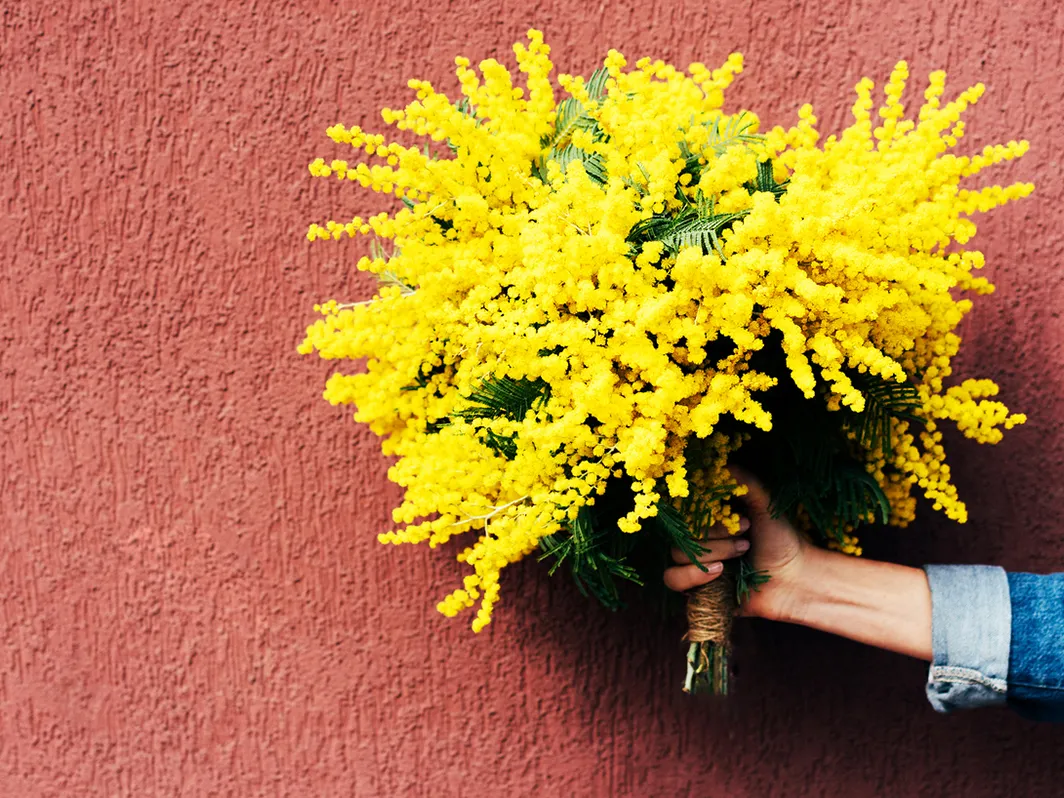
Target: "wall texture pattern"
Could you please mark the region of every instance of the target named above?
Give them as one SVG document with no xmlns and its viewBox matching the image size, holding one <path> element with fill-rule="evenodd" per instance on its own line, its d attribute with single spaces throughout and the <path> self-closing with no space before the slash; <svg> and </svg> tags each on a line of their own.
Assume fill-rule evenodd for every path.
<svg viewBox="0 0 1064 798">
<path fill-rule="evenodd" d="M 990 91 L 969 118 L 970 147 L 1027 135 L 1033 152 L 999 179 L 1035 179 L 1037 195 L 989 216 L 979 234 L 999 293 L 979 303 L 966 323 L 962 368 L 998 379 L 1008 401 L 1032 420 L 992 451 L 952 437 L 954 470 L 974 520 L 964 528 L 927 515 L 914 530 L 868 540 L 868 553 L 905 562 L 989 562 L 1026 570 L 1064 570 L 1064 269 L 1064 185 L 1058 136 L 1064 112 L 1064 6 L 1049 0 L 833 0 L 399 1 L 15 0 L 0 11 L 0 766 L 2 796 L 811 796 L 1059 796 L 1064 775 L 1064 728 L 1036 726 L 999 711 L 936 717 L 922 698 L 923 665 L 802 630 L 746 621 L 739 631 L 738 694 L 724 703 L 690 700 L 679 693 L 679 627 L 638 609 L 616 616 L 586 603 L 565 579 L 550 580 L 533 562 L 510 570 L 494 625 L 478 637 L 432 609 L 462 570 L 441 552 L 376 544 L 396 496 L 373 438 L 319 398 L 329 366 L 294 352 L 315 300 L 363 297 L 370 285 L 352 270 L 363 244 L 307 245 L 305 223 L 341 211 L 372 213 L 376 197 L 308 177 L 306 162 L 338 152 L 323 132 L 334 121 L 374 124 L 376 108 L 405 102 L 407 77 L 425 77 L 452 91 L 452 56 L 509 58 L 509 47 L 531 24 L 544 29 L 562 71 L 588 72 L 611 45 L 631 55 L 716 64 L 738 48 L 748 60 L 729 102 L 758 109 L 766 123 L 791 122 L 801 101 L 813 101 L 826 129 L 839 129 L 862 74 L 884 82 L 895 59 L 907 57 L 915 77 L 944 66 L 954 90 L 982 79 Z"/>
</svg>

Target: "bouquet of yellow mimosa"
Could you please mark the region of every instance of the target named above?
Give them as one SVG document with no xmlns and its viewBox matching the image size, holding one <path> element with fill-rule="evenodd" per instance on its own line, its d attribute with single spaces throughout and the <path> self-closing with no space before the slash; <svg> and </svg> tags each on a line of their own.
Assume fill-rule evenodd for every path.
<svg viewBox="0 0 1064 798">
<path fill-rule="evenodd" d="M 621 604 L 623 584 L 644 582 L 671 547 L 697 557 L 705 530 L 716 525 L 740 529 L 727 462 L 756 461 L 776 505 L 820 544 L 859 555 L 858 528 L 871 522 L 903 526 L 913 520 L 918 493 L 956 522 L 967 519 L 944 457 L 941 426 L 950 421 L 967 436 L 991 444 L 1024 419 L 994 399 L 998 388 L 988 379 L 948 380 L 961 339 L 954 332 L 976 295 L 990 294 L 980 251 L 964 247 L 977 230 L 971 216 L 1032 192 L 1031 183 L 969 187 L 966 178 L 1027 151 L 1027 142 L 1008 142 L 968 156 L 953 153 L 965 131 L 961 114 L 984 93 L 979 84 L 944 102 L 944 73 L 932 73 L 917 118 L 907 118 L 901 100 L 908 74 L 905 62 L 896 65 L 875 118 L 872 81 L 857 83 L 852 126 L 822 140 L 811 107 L 803 106 L 793 127 L 765 129 L 751 110 L 724 111 L 724 93 L 743 64 L 737 53 L 716 69 L 693 63 L 685 71 L 645 58 L 631 68 L 616 50 L 589 79 L 563 74 L 552 80 L 548 47 L 538 31 L 514 47 L 521 83 L 499 62 L 456 59 L 461 98 L 454 102 L 420 79 L 409 82 L 417 97 L 403 110 L 383 109 L 383 122 L 424 139 L 424 146 L 405 146 L 357 126 L 329 128 L 331 140 L 356 152 L 353 160 L 317 158 L 309 170 L 396 197 L 395 206 L 374 216 L 310 225 L 310 241 L 371 236 L 369 253 L 356 264 L 380 280 L 374 297 L 324 301 L 300 349 L 331 359 L 366 361 L 362 373 L 335 372 L 324 391 L 332 404 L 353 404 L 394 461 L 387 475 L 406 491 L 382 542 L 444 544 L 456 537 L 469 574 L 438 606 L 449 617 L 474 608 L 473 631 L 489 625 L 506 566 L 532 554 L 573 575 L 582 589 L 613 608 Z M 735 605 L 765 577 L 738 559 L 729 574 L 690 596 L 686 690 L 727 691 L 728 622 Z"/>
</svg>

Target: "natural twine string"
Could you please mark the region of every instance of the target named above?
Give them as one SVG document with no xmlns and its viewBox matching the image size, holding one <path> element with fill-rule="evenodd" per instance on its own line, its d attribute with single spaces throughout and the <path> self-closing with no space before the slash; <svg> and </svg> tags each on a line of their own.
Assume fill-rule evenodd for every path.
<svg viewBox="0 0 1064 798">
<path fill-rule="evenodd" d="M 736 606 L 734 579 L 727 571 L 718 578 L 692 592 L 688 598 L 687 607 L 688 630 L 685 638 L 692 643 L 710 642 L 727 647 Z"/>
</svg>

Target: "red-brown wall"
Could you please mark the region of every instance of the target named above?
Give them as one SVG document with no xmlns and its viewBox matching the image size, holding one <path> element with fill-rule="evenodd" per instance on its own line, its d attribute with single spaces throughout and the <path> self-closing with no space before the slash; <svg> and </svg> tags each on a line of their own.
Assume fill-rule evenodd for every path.
<svg viewBox="0 0 1064 798">
<path fill-rule="evenodd" d="M 493 626 L 478 637 L 432 608 L 463 571 L 445 552 L 377 545 L 397 495 L 371 435 L 319 398 L 329 365 L 295 354 L 315 300 L 363 298 L 370 285 L 351 268 L 365 243 L 307 245 L 307 222 L 374 211 L 376 196 L 308 177 L 306 162 L 340 152 L 323 133 L 335 121 L 376 126 L 376 108 L 404 102 L 408 76 L 428 77 L 452 91 L 452 56 L 509 58 L 509 47 L 532 24 L 545 30 L 560 70 L 587 73 L 611 45 L 631 55 L 716 64 L 737 48 L 748 58 L 730 105 L 753 107 L 767 123 L 791 122 L 801 101 L 812 100 L 828 130 L 840 127 L 862 74 L 883 82 L 896 59 L 908 58 L 915 77 L 944 66 L 954 91 L 982 79 L 990 90 L 969 118 L 970 146 L 1027 136 L 1032 153 L 999 178 L 1038 181 L 1036 196 L 989 216 L 979 236 L 999 292 L 980 302 L 966 324 L 963 372 L 999 379 L 1005 399 L 1032 419 L 995 449 L 952 438 L 953 464 L 973 520 L 963 528 L 926 515 L 914 529 L 869 541 L 870 553 L 907 562 L 987 562 L 1028 570 L 1064 569 L 1064 392 L 1061 127 L 1064 10 L 1051 0 L 942 2 L 597 2 L 302 2 L 23 0 L 0 13 L 0 704 L 0 796 L 947 796 L 1048 796 L 1064 794 L 1064 729 L 1026 723 L 1001 711 L 937 717 L 923 699 L 924 665 L 803 630 L 747 621 L 739 631 L 738 693 L 724 703 L 691 700 L 679 692 L 679 622 L 662 623 L 647 609 L 611 616 L 532 562 L 511 569 Z"/>
</svg>

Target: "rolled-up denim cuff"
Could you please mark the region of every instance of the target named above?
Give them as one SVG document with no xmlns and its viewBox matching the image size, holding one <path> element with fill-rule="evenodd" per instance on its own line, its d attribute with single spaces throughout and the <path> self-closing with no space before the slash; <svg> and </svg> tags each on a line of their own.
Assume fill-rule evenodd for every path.
<svg viewBox="0 0 1064 798">
<path fill-rule="evenodd" d="M 925 566 L 932 598 L 932 659 L 926 691 L 928 699 L 936 711 L 949 712 L 954 710 L 1005 704 L 1006 700 L 1011 632 L 1011 608 L 1007 575 L 1003 568 L 991 566 Z"/>
</svg>

